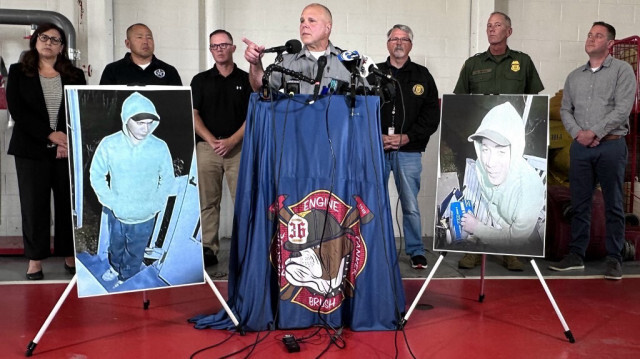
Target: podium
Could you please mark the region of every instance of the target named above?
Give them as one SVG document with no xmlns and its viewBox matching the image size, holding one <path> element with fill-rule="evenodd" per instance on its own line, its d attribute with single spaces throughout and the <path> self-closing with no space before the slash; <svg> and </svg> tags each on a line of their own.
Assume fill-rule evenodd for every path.
<svg viewBox="0 0 640 359">
<path fill-rule="evenodd" d="M 230 256 L 228 305 L 237 317 L 244 331 L 303 328 L 317 325 L 344 326 L 356 331 L 375 330 L 395 330 L 404 315 L 405 302 L 394 238 L 387 186 L 383 178 L 383 154 L 380 126 L 378 96 L 357 96 L 353 109 L 351 99 L 341 95 L 324 96 L 310 104 L 307 95 L 281 96 L 271 101 L 262 100 L 254 92 L 249 103 L 235 205 Z M 196 328 L 235 329 L 234 325 L 224 311 L 210 315 L 200 315 L 190 319 Z"/>
</svg>

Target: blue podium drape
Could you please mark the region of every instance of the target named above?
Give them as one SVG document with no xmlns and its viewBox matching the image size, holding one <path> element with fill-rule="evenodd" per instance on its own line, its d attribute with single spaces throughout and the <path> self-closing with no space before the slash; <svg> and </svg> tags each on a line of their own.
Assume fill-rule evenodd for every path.
<svg viewBox="0 0 640 359">
<path fill-rule="evenodd" d="M 347 326 L 354 330 L 394 330 L 403 316 L 405 301 L 398 265 L 387 186 L 383 178 L 383 155 L 379 117 L 379 97 L 357 95 L 354 109 L 344 96 L 326 96 L 309 105 L 306 101 L 308 96 L 281 97 L 272 101 L 263 101 L 254 93 L 249 104 L 236 197 L 229 269 L 229 305 L 244 330 L 255 331 L 270 329 L 304 328 L 315 325 Z M 200 315 L 190 319 L 196 328 L 234 329 L 234 325 L 224 311 L 210 315 Z"/>
</svg>

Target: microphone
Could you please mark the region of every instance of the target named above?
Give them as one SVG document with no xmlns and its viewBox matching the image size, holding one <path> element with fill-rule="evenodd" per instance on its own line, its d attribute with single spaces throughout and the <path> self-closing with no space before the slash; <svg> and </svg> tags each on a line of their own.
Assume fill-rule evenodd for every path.
<svg viewBox="0 0 640 359">
<path fill-rule="evenodd" d="M 300 41 L 295 39 L 291 39 L 284 44 L 286 45 L 273 47 L 264 50 L 263 53 L 274 53 L 272 52 L 279 53 L 286 52 L 290 54 L 298 53 L 302 49 L 302 45 Z"/>
<path fill-rule="evenodd" d="M 360 66 L 360 72 L 361 76 L 366 78 L 369 74 L 373 74 L 380 77 L 388 80 L 395 81 L 395 79 L 392 75 L 379 70 L 374 60 L 369 57 L 364 55 L 363 54 Z"/>
<path fill-rule="evenodd" d="M 338 55 L 338 61 L 339 59 L 342 64 L 348 68 L 354 67 L 358 65 L 358 60 L 360 60 L 360 54 L 359 52 L 354 50 L 355 51 L 344 51 L 339 54 Z"/>
<path fill-rule="evenodd" d="M 348 50 L 339 54 L 338 57 L 341 62 L 348 62 L 358 60 L 362 57 L 361 56 L 358 52 L 359 51 L 354 50 L 352 51 Z"/>
<path fill-rule="evenodd" d="M 327 63 L 327 59 L 325 55 L 322 55 L 317 59 L 317 63 L 318 67 L 316 75 L 315 82 L 313 97 L 311 101 L 309 101 L 310 104 L 314 102 L 317 99 L 320 87 L 322 80 L 322 76 Z"/>
<path fill-rule="evenodd" d="M 371 73 L 383 78 L 390 80 L 396 80 L 389 74 L 387 74 L 379 70 L 373 59 L 365 55 L 363 55 L 354 50 L 355 51 L 345 51 L 338 55 L 338 59 L 345 65 L 350 72 L 357 72 L 361 76 L 365 78 Z"/>
<path fill-rule="evenodd" d="M 360 54 L 355 50 L 353 51 L 345 51 L 339 54 L 338 57 L 339 60 L 347 69 L 352 74 L 357 72 L 358 61 L 360 58 Z"/>
<path fill-rule="evenodd" d="M 369 75 L 371 70 L 369 69 L 377 68 L 374 61 L 369 57 L 365 55 L 361 55 L 361 59 L 359 63 L 359 69 L 360 75 L 364 78 L 365 78 Z"/>
<path fill-rule="evenodd" d="M 369 72 L 373 73 L 373 74 L 378 76 L 392 81 L 396 81 L 396 79 L 390 74 L 385 73 L 378 69 L 377 66 L 376 67 L 375 64 L 369 67 Z"/>
<path fill-rule="evenodd" d="M 390 74 L 388 74 L 379 70 L 378 67 L 373 59 L 367 56 L 365 56 L 362 62 L 360 73 L 362 77 L 366 77 L 370 74 L 373 74 L 387 80 L 395 81 L 396 79 Z"/>
</svg>

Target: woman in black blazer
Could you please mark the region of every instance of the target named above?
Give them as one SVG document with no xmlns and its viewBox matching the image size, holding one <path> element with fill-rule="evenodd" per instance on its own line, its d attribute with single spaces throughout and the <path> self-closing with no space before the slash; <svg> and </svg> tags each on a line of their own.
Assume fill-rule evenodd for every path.
<svg viewBox="0 0 640 359">
<path fill-rule="evenodd" d="M 30 38 L 30 49 L 19 62 L 10 67 L 6 92 L 9 111 L 15 123 L 7 154 L 14 155 L 18 182 L 25 256 L 30 260 L 26 276 L 30 280 L 44 279 L 41 261 L 51 255 L 50 244 L 50 197 L 53 190 L 55 226 L 54 237 L 54 255 L 65 257 L 65 269 L 71 274 L 75 273 L 73 246 L 70 187 L 64 96 L 63 86 L 73 84 L 81 85 L 86 84 L 83 71 L 75 67 L 68 58 L 66 36 L 62 29 L 52 24 L 41 24 Z"/>
</svg>

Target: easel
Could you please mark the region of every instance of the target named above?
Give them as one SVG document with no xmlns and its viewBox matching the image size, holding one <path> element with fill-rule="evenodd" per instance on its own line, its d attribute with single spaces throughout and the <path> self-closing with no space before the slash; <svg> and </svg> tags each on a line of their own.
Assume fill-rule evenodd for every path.
<svg viewBox="0 0 640 359">
<path fill-rule="evenodd" d="M 38 343 L 46 331 L 62 305 L 77 282 L 77 274 L 73 276 L 73 277 L 47 318 L 35 337 L 28 345 L 25 354 L 26 357 L 31 357 Z M 213 291 L 219 301 L 235 326 L 237 331 L 244 336 L 244 332 L 241 327 L 239 322 L 230 309 L 219 291 L 208 274 L 204 270 L 204 278 Z M 145 311 L 149 306 L 149 302 L 145 291 L 143 294 L 143 304 Z"/>
<path fill-rule="evenodd" d="M 571 344 L 576 342 L 554 299 L 538 267 L 533 258 L 531 258 L 530 263 L 532 266 L 556 313 L 564 329 L 565 336 Z M 447 252 L 441 252 L 439 257 L 413 302 L 405 316 L 400 322 L 398 326 L 399 328 L 403 328 L 406 324 L 408 320 L 427 287 L 433 276 L 444 258 L 447 254 Z M 482 258 L 481 279 L 481 289 L 479 297 L 479 302 L 483 303 L 484 297 L 484 277 L 486 258 L 486 254 L 483 254 Z"/>
</svg>

